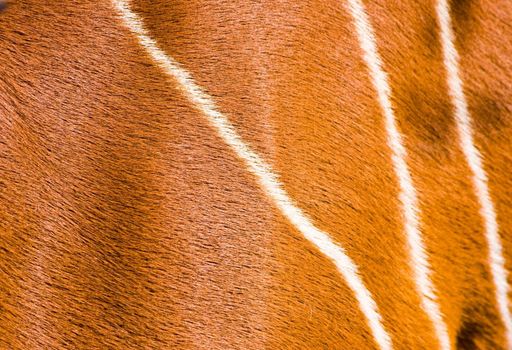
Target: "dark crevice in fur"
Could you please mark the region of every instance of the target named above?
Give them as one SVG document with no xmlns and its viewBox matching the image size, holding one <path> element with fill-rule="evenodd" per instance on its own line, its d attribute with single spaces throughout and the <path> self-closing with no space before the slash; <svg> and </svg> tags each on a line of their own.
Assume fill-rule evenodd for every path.
<svg viewBox="0 0 512 350">
<path fill-rule="evenodd" d="M 475 339 L 479 336 L 480 332 L 478 324 L 472 323 L 465 323 L 458 332 L 456 340 L 456 349 L 465 350 L 477 349 L 475 342 Z"/>
</svg>

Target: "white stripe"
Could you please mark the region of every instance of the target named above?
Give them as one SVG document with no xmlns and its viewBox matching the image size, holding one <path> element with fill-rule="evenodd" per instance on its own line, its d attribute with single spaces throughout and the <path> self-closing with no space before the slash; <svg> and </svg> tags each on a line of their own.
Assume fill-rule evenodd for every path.
<svg viewBox="0 0 512 350">
<path fill-rule="evenodd" d="M 509 287 L 507 281 L 507 274 L 499 235 L 495 209 L 489 193 L 487 176 L 483 166 L 481 154 L 475 146 L 473 136 L 472 123 L 463 89 L 463 84 L 459 72 L 459 56 L 454 44 L 454 38 L 448 4 L 446 0 L 439 0 L 436 7 L 440 30 L 440 38 L 442 45 L 444 62 L 447 72 L 447 83 L 454 108 L 454 112 L 460 140 L 460 144 L 472 174 L 473 185 L 480 204 L 480 213 L 485 223 L 485 233 L 488 245 L 490 265 L 493 281 L 495 286 L 497 303 L 505 328 L 508 349 L 512 349 L 512 318 L 508 299 Z"/>
<path fill-rule="evenodd" d="M 245 163 L 251 172 L 255 175 L 266 194 L 281 211 L 286 218 L 313 244 L 334 263 L 340 273 L 345 279 L 348 285 L 353 291 L 361 309 L 367 320 L 376 342 L 384 350 L 392 349 L 391 339 L 384 328 L 375 302 L 359 276 L 357 266 L 346 254 L 343 248 L 335 244 L 327 234 L 316 227 L 310 220 L 292 201 L 282 187 L 279 181 L 269 165 L 254 152 L 241 138 L 226 116 L 219 112 L 212 99 L 203 89 L 196 84 L 188 72 L 183 68 L 171 57 L 164 53 L 153 39 L 149 37 L 139 17 L 132 12 L 127 1 L 119 0 L 112 0 L 126 26 L 136 35 L 141 45 L 151 57 L 166 73 L 177 81 L 180 88 L 184 94 L 201 113 L 206 116 L 209 122 L 216 130 L 219 135 Z"/>
<path fill-rule="evenodd" d="M 419 226 L 419 213 L 418 198 L 406 161 L 407 153 L 403 143 L 401 135 L 396 124 L 394 113 L 391 103 L 391 91 L 386 73 L 382 67 L 382 63 L 377 50 L 376 41 L 374 33 L 361 0 L 348 0 L 347 4 L 354 20 L 360 45 L 374 85 L 378 95 L 378 99 L 384 114 L 389 146 L 392 151 L 392 161 L 399 181 L 400 191 L 399 197 L 402 206 L 405 230 L 410 252 L 410 263 L 414 273 L 414 277 L 417 289 L 420 295 L 422 307 L 432 321 L 440 346 L 444 350 L 450 349 L 450 341 L 447 329 L 441 313 L 430 277 L 430 269 L 427 256 Z"/>
</svg>

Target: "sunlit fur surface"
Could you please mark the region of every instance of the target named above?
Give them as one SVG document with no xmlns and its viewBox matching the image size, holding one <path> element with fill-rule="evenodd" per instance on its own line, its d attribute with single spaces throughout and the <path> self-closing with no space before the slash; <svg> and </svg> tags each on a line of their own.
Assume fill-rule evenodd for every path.
<svg viewBox="0 0 512 350">
<path fill-rule="evenodd" d="M 10 1 L 0 15 L 0 349 L 372 349 L 377 347 L 351 291 L 331 263 L 297 232 L 264 194 L 251 174 L 171 80 L 155 65 L 120 20 L 110 1 Z M 182 0 L 178 1 L 133 1 L 132 6 L 162 49 L 180 62 L 212 97 L 248 143 L 276 170 L 286 191 L 315 224 L 345 248 L 373 296 L 396 349 L 436 349 L 438 345 L 433 328 L 421 306 L 412 278 L 395 175 L 381 110 L 357 40 L 352 19 L 342 1 L 274 1 Z M 408 155 L 408 163 L 419 199 L 421 227 L 432 271 L 432 279 L 454 349 L 505 349 L 504 330 L 497 308 L 482 220 L 467 163 L 461 150 L 447 86 L 434 1 L 367 1 L 365 5 L 393 94 L 392 102 Z M 461 0 L 450 2 L 462 77 L 475 132 L 475 142 L 483 157 L 496 212 L 508 271 L 512 271 L 512 190 L 512 5 L 507 1 Z"/>
</svg>

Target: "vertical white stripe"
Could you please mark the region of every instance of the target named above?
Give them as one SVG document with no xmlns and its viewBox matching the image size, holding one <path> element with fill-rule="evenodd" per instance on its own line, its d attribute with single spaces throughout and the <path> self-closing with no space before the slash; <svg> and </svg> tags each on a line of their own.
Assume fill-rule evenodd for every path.
<svg viewBox="0 0 512 350">
<path fill-rule="evenodd" d="M 219 135 L 245 163 L 248 168 L 256 177 L 265 193 L 283 214 L 303 235 L 310 242 L 332 261 L 353 291 L 361 309 L 367 320 L 376 342 L 382 350 L 392 350 L 392 342 L 381 322 L 381 318 L 374 300 L 359 276 L 357 266 L 346 254 L 343 248 L 334 243 L 328 234 L 317 228 L 303 212 L 293 202 L 282 188 L 281 184 L 269 165 L 254 152 L 241 138 L 226 116 L 219 112 L 212 99 L 203 89 L 196 84 L 188 72 L 183 68 L 171 57 L 164 53 L 153 39 L 149 37 L 139 17 L 132 12 L 127 1 L 119 0 L 112 0 L 124 23 L 136 36 L 140 44 L 154 61 L 168 75 L 177 81 L 179 87 L 196 109 L 202 113 L 216 130 Z"/>
<path fill-rule="evenodd" d="M 414 274 L 414 278 L 423 308 L 432 321 L 441 349 L 448 350 L 451 346 L 447 328 L 442 316 L 433 285 L 430 278 L 430 268 L 427 255 L 419 226 L 419 210 L 418 199 L 411 175 L 406 162 L 407 154 L 401 135 L 396 124 L 394 113 L 391 103 L 391 91 L 386 73 L 383 69 L 381 60 L 378 53 L 375 36 L 362 2 L 358 0 L 347 0 L 348 8 L 354 20 L 359 42 L 363 52 L 364 59 L 368 67 L 385 119 L 385 125 L 388 136 L 388 142 L 392 152 L 392 162 L 399 181 L 400 191 L 399 198 L 401 202 L 404 220 L 404 224 L 410 253 L 410 263 Z"/>
<path fill-rule="evenodd" d="M 480 213 L 484 220 L 485 226 L 485 232 L 489 253 L 489 262 L 496 293 L 497 304 L 505 327 L 508 350 L 512 348 L 512 319 L 508 297 L 509 287 L 507 280 L 507 273 L 499 235 L 495 208 L 489 193 L 488 180 L 483 164 L 481 155 L 474 143 L 473 136 L 472 123 L 463 89 L 463 84 L 459 72 L 459 56 L 455 46 L 449 7 L 446 0 L 439 0 L 436 7 L 440 30 L 440 38 L 443 50 L 443 58 L 447 73 L 447 83 L 454 108 L 454 112 L 461 146 L 467 162 L 472 173 L 472 181 L 480 206 Z"/>
</svg>

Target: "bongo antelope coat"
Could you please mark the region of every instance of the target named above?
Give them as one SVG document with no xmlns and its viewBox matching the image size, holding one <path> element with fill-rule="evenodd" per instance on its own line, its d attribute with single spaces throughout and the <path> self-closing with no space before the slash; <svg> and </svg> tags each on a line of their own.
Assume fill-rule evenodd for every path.
<svg viewBox="0 0 512 350">
<path fill-rule="evenodd" d="M 0 11 L 0 349 L 512 349 L 511 278 L 512 252 L 512 4 L 504 0 L 400 0 L 242 1 L 208 0 L 167 1 L 119 0 L 47 2 L 10 0 Z"/>
</svg>

